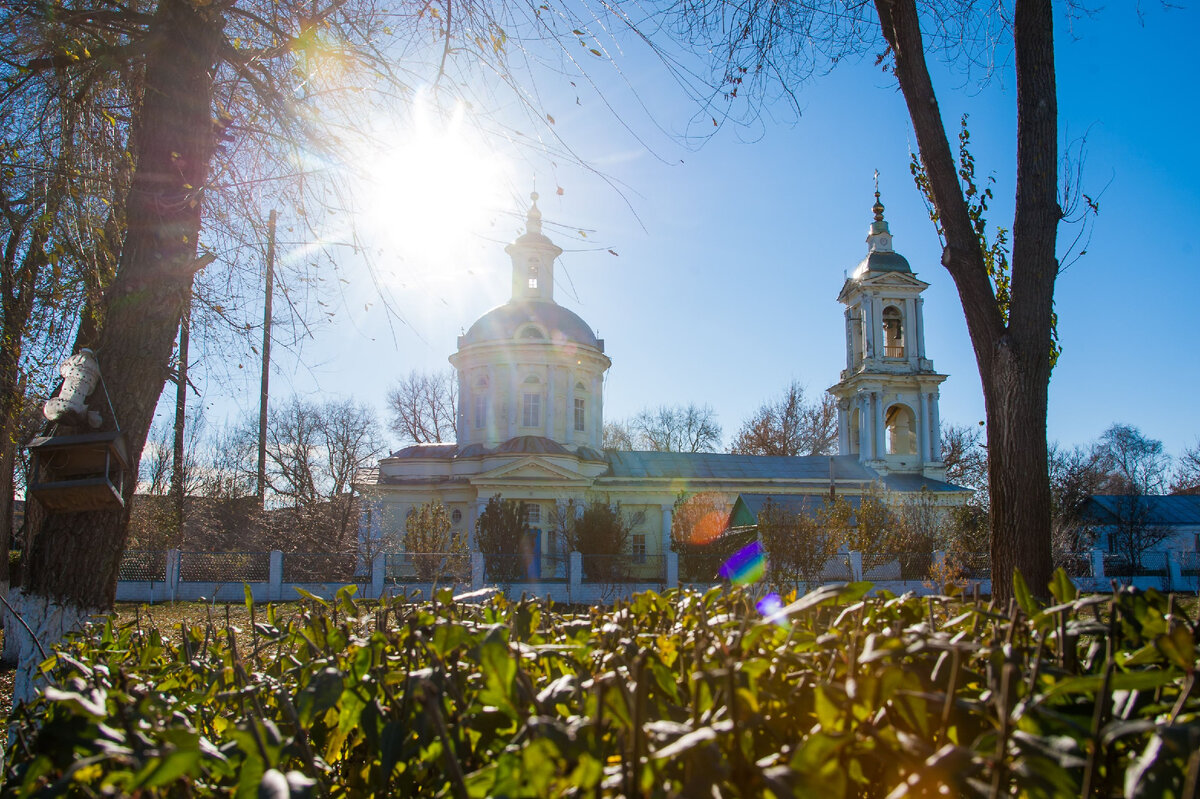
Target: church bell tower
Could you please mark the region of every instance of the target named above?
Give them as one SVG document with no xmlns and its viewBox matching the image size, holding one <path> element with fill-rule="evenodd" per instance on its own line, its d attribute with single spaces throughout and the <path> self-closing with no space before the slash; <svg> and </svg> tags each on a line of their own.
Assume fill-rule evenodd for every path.
<svg viewBox="0 0 1200 799">
<path fill-rule="evenodd" d="M 945 468 L 940 455 L 939 386 L 947 377 L 937 373 L 925 352 L 922 293 L 929 285 L 915 277 L 906 259 L 895 251 L 877 185 L 872 221 L 867 238 L 868 254 L 845 282 L 837 299 L 845 306 L 846 368 L 841 373 L 841 381 L 829 389 L 839 403 L 839 454 L 854 456 L 881 473 L 913 473 L 944 480 Z"/>
</svg>

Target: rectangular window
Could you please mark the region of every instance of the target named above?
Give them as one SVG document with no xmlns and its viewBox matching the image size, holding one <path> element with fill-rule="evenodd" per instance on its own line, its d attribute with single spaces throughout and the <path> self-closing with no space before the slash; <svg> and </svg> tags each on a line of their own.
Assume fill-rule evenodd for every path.
<svg viewBox="0 0 1200 799">
<path fill-rule="evenodd" d="M 475 396 L 474 421 L 474 425 L 475 429 L 482 429 L 486 427 L 487 409 L 487 394 L 480 394 Z"/>
<path fill-rule="evenodd" d="M 523 414 L 523 426 L 528 427 L 537 427 L 540 423 L 540 411 L 541 397 L 540 393 L 524 393 Z"/>
<path fill-rule="evenodd" d="M 574 429 L 577 431 L 585 431 L 585 400 L 577 397 L 574 401 Z"/>
<path fill-rule="evenodd" d="M 527 285 L 529 289 L 537 289 L 538 286 L 538 282 L 537 278 L 528 278 L 528 282 Z"/>
<path fill-rule="evenodd" d="M 526 520 L 530 526 L 540 524 L 541 520 L 541 505 L 534 503 L 524 503 L 524 509 Z"/>
<path fill-rule="evenodd" d="M 632 535 L 632 551 L 633 561 L 638 564 L 642 564 L 646 563 L 647 558 L 646 535 L 641 533 L 636 533 Z"/>
</svg>

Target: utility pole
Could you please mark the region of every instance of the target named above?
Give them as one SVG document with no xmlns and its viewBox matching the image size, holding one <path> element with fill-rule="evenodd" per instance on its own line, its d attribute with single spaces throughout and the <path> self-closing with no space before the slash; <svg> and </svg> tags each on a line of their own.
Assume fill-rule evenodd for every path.
<svg viewBox="0 0 1200 799">
<path fill-rule="evenodd" d="M 173 544 L 178 547 L 182 542 L 182 536 L 184 520 L 184 476 L 186 409 L 190 332 L 191 288 L 189 284 L 184 301 L 180 325 L 174 429 L 173 454 L 171 482 L 169 491 L 172 499 L 173 517 L 177 539 Z"/>
<path fill-rule="evenodd" d="M 266 440 L 272 315 L 273 279 L 277 214 L 274 209 L 270 211 L 268 234 L 265 283 L 264 324 L 262 351 L 258 449 L 257 498 L 259 509 L 263 509 L 265 501 L 266 459 Z"/>
</svg>

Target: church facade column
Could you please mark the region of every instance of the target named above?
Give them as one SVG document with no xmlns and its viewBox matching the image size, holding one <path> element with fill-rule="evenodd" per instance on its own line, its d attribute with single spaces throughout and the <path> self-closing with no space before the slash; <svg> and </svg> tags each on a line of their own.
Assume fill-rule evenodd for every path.
<svg viewBox="0 0 1200 799">
<path fill-rule="evenodd" d="M 920 454 L 921 458 L 927 460 L 929 451 L 929 420 L 930 418 L 927 397 L 924 393 L 917 393 L 917 425 L 918 439 L 916 451 Z"/>
<path fill-rule="evenodd" d="M 924 358 L 926 353 L 925 346 L 925 335 L 923 319 L 923 307 L 924 297 L 918 297 L 916 301 L 916 326 L 915 324 L 916 336 L 915 341 L 917 352 L 919 358 Z"/>
<path fill-rule="evenodd" d="M 918 357 L 914 333 L 916 317 L 916 302 L 912 296 L 904 299 L 904 320 L 902 328 L 903 338 L 902 344 L 905 349 L 906 359 L 912 368 L 916 368 L 918 364 Z"/>
<path fill-rule="evenodd" d="M 874 406 L 873 425 L 875 439 L 873 449 L 875 459 L 882 459 L 887 452 L 887 445 L 884 402 L 884 396 L 882 390 L 871 392 L 872 402 Z"/>
<path fill-rule="evenodd" d="M 557 367 L 551 365 L 547 367 L 547 384 L 545 409 L 544 432 L 545 436 L 551 440 L 555 440 L 555 403 L 556 393 L 555 388 Z"/>
<path fill-rule="evenodd" d="M 516 434 L 516 429 L 521 411 L 522 398 L 520 390 L 518 364 L 512 363 L 509 370 L 510 385 L 507 415 L 507 439 L 515 438 Z"/>
<path fill-rule="evenodd" d="M 839 400 L 837 404 L 838 410 L 838 453 L 844 455 L 850 454 L 849 403 L 845 400 Z"/>
<path fill-rule="evenodd" d="M 940 420 L 938 403 L 939 395 L 939 391 L 929 392 L 930 414 L 930 460 L 935 461 L 941 461 Z"/>
<path fill-rule="evenodd" d="M 574 443 L 576 434 L 574 422 L 575 392 L 575 378 L 573 372 L 569 367 L 564 370 L 567 383 L 566 388 L 566 396 L 565 431 L 564 440 L 569 443 Z"/>
<path fill-rule="evenodd" d="M 673 504 L 667 504 L 665 503 L 661 505 L 661 554 L 665 560 L 671 550 L 671 531 L 673 520 Z"/>
</svg>

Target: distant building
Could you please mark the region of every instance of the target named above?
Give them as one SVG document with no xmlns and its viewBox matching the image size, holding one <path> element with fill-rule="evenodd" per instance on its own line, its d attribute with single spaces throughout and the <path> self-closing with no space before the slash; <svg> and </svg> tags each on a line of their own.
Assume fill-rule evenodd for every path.
<svg viewBox="0 0 1200 799">
<path fill-rule="evenodd" d="M 536 193 L 528 213 L 526 233 L 505 248 L 512 261 L 511 299 L 483 315 L 458 340 L 458 350 L 449 356 L 458 380 L 457 443 L 408 446 L 391 454 L 356 481 L 364 499 L 360 536 L 402 535 L 407 511 L 435 499 L 450 509 L 455 527 L 470 539 L 479 513 L 494 494 L 525 503 L 532 534 L 528 550 L 538 556 L 559 556 L 548 526 L 556 508 L 573 499 L 577 506 L 596 497 L 616 503 L 640 521 L 632 532 L 631 556 L 667 553 L 674 505 L 682 493 L 717 492 L 732 501 L 739 495 L 858 497 L 877 481 L 891 491 L 909 495 L 928 489 L 946 504 L 962 503 L 970 492 L 946 483 L 939 436 L 938 387 L 947 377 L 936 372 L 925 351 L 922 293 L 928 285 L 915 277 L 907 261 L 894 250 L 877 191 L 866 256 L 846 281 L 837 299 L 845 305 L 846 366 L 832 391 L 839 404 L 839 455 L 788 457 L 602 450 L 604 374 L 611 364 L 604 343 L 581 317 L 554 302 L 554 263 L 563 251 L 544 235 Z"/>
<path fill-rule="evenodd" d="M 1091 497 L 1084 509 L 1084 516 L 1095 525 L 1097 534 L 1096 547 L 1103 552 L 1120 555 L 1129 549 L 1121 538 L 1131 536 L 1133 546 L 1137 547 L 1146 561 L 1159 562 L 1162 558 L 1153 555 L 1165 553 L 1200 553 L 1200 494 L 1176 494 L 1172 495 L 1099 495 Z"/>
</svg>

